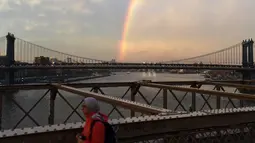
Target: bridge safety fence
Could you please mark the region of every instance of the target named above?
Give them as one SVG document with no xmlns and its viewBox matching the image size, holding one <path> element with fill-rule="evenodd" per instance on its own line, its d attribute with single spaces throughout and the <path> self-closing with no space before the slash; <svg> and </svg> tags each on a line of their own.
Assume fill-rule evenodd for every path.
<svg viewBox="0 0 255 143">
<path fill-rule="evenodd" d="M 255 128 L 254 124 L 255 116 L 254 107 L 244 107 L 242 108 L 220 109 L 206 110 L 206 112 L 198 111 L 184 114 L 172 115 L 152 115 L 128 118 L 114 119 L 109 121 L 115 129 L 117 134 L 118 143 L 174 143 L 220 143 L 231 142 L 239 143 L 254 142 Z M 10 130 L 5 130 L 0 133 L 0 142 L 3 143 L 32 143 L 30 142 L 46 143 L 54 142 L 55 143 L 76 143 L 75 134 L 82 131 L 83 122 L 76 122 L 78 123 L 73 123 L 49 125 L 30 128 L 26 128 Z"/>
<path fill-rule="evenodd" d="M 115 97 L 119 99 L 126 99 L 122 103 L 133 101 L 138 105 L 151 105 L 149 106 L 160 108 L 160 110 L 166 109 L 172 113 L 175 114 L 187 113 L 195 111 L 201 111 L 215 109 L 236 108 L 240 107 L 253 106 L 255 98 L 249 94 L 255 91 L 254 86 L 240 84 L 240 80 L 233 84 L 233 81 L 229 82 L 215 82 L 193 81 L 159 82 L 143 81 L 139 82 L 121 82 L 99 83 L 82 83 L 64 84 L 87 92 L 94 93 L 108 97 Z M 51 84 L 29 84 L 27 85 L 18 85 L 0 86 L 1 96 L 1 128 L 5 129 L 44 125 L 50 124 L 61 123 L 76 122 L 85 120 L 81 112 L 82 99 L 84 98 L 80 92 L 66 91 L 59 87 L 55 87 Z M 126 106 L 117 104 L 111 100 L 100 102 L 102 112 L 107 114 L 112 119 L 140 116 L 148 112 L 132 106 Z"/>
</svg>

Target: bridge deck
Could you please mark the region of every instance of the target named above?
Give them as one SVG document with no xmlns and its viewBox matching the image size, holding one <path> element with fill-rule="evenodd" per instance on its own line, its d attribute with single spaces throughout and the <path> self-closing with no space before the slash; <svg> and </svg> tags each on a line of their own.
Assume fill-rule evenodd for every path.
<svg viewBox="0 0 255 143">
<path fill-rule="evenodd" d="M 243 70 L 248 71 L 254 71 L 255 69 L 255 68 L 245 67 L 240 66 L 242 65 L 220 65 L 222 64 L 216 65 L 207 64 L 203 65 L 185 64 L 127 64 L 123 63 L 109 64 L 96 63 L 92 64 L 82 64 L 62 65 L 14 65 L 9 67 L 7 66 L 0 66 L 0 70 L 11 70 L 9 69 L 16 70 L 31 70 L 39 69 L 43 70 L 56 69 L 191 69 L 195 70 L 200 69 L 222 70 L 235 70 L 239 71 Z"/>
</svg>

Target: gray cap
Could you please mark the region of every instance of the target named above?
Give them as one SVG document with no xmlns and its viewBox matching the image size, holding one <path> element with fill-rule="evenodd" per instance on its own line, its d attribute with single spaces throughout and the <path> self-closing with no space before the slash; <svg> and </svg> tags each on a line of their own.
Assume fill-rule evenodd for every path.
<svg viewBox="0 0 255 143">
<path fill-rule="evenodd" d="M 88 109 L 90 112 L 99 112 L 100 108 L 98 102 L 95 98 L 91 97 L 88 97 L 83 100 L 83 105 L 85 105 Z"/>
</svg>

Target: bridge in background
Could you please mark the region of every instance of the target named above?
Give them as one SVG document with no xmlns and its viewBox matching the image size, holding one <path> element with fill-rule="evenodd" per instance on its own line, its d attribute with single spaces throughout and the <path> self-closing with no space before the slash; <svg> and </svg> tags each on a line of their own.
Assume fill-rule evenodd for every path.
<svg viewBox="0 0 255 143">
<path fill-rule="evenodd" d="M 142 63 L 122 63 L 111 61 L 95 59 L 77 56 L 57 51 L 40 46 L 18 38 L 11 34 L 9 32 L 7 36 L 0 38 L 0 51 L 1 55 L 0 60 L 0 72 L 2 72 L 2 79 L 6 81 L 6 84 L 14 84 L 16 79 L 22 77 L 42 77 L 52 75 L 61 76 L 65 75 L 72 76 L 87 72 L 92 69 L 107 72 L 113 70 L 130 69 L 128 70 L 153 69 L 163 69 L 167 70 L 176 69 L 203 70 L 207 69 L 214 70 L 229 70 L 241 72 L 244 80 L 251 80 L 255 76 L 251 73 L 254 69 L 254 47 L 252 39 L 244 41 L 227 48 L 207 54 L 202 55 L 190 58 L 154 63 L 156 62 Z M 79 76 L 85 76 L 84 74 Z M 32 75 L 36 73 L 37 75 Z"/>
<path fill-rule="evenodd" d="M 5 37 L 0 38 L 0 52 L 2 56 L 6 56 L 7 60 L 12 64 L 23 65 L 32 64 L 36 65 L 40 64 L 47 65 L 64 65 L 68 64 L 72 65 L 76 64 L 81 65 L 79 64 L 98 63 L 115 63 L 115 61 L 111 61 L 95 59 L 73 55 L 57 51 L 43 47 L 15 37 L 10 33 Z M 208 65 L 241 65 L 245 67 L 248 66 L 253 66 L 253 60 L 254 62 L 253 53 L 253 39 L 249 40 L 246 40 L 242 42 L 221 50 L 210 53 L 189 58 L 159 62 L 157 63 L 166 64 L 183 64 L 181 65 L 190 64 L 197 64 L 202 63 Z M 153 60 L 148 63 L 155 63 Z M 2 66 L 6 63 L 2 61 Z M 124 63 L 118 63 L 121 64 L 126 64 Z M 134 63 L 128 63 L 131 64 L 136 64 Z"/>
</svg>

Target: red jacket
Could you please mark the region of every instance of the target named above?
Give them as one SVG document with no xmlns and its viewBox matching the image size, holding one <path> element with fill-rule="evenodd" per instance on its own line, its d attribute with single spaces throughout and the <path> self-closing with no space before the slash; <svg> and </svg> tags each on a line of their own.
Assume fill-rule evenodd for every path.
<svg viewBox="0 0 255 143">
<path fill-rule="evenodd" d="M 91 141 L 86 141 L 83 143 L 104 143 L 105 133 L 105 129 L 104 124 L 100 122 L 96 122 L 94 125 L 92 132 Z M 105 115 L 101 113 L 91 113 L 91 114 L 86 116 L 86 122 L 82 133 L 88 140 L 90 133 L 91 135 L 90 130 L 91 124 L 93 120 L 95 120 L 108 121 L 108 117 Z"/>
</svg>

